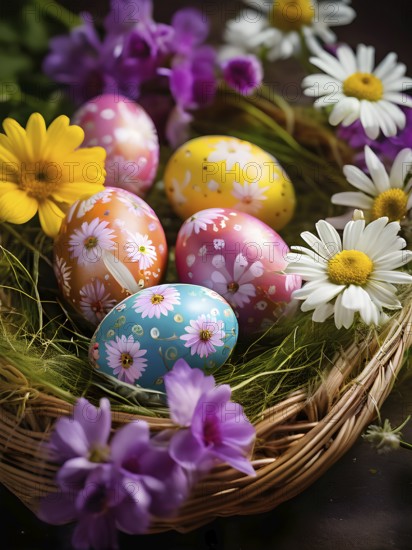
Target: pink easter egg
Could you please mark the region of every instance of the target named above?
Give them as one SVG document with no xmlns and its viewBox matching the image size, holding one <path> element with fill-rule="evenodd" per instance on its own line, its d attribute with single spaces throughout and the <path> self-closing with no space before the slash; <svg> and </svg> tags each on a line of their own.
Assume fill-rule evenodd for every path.
<svg viewBox="0 0 412 550">
<path fill-rule="evenodd" d="M 275 322 L 283 312 L 286 304 L 290 302 L 292 292 L 302 286 L 300 277 L 283 273 L 287 263 L 286 258 L 289 248 L 281 237 L 271 228 L 263 222 L 248 214 L 228 208 L 212 208 L 197 212 L 185 221 L 178 234 L 175 253 L 177 270 L 180 281 L 204 286 L 212 289 L 225 298 L 233 308 L 238 319 L 241 334 L 245 336 L 261 331 Z"/>
<path fill-rule="evenodd" d="M 107 151 L 106 166 L 107 175 L 105 185 L 113 187 L 120 187 L 142 197 L 147 193 L 153 183 L 156 176 L 159 160 L 159 143 L 157 134 L 153 121 L 142 107 L 126 97 L 114 94 L 104 94 L 90 100 L 77 110 L 73 116 L 72 122 L 83 128 L 85 136 L 82 147 L 101 146 Z"/>
</svg>

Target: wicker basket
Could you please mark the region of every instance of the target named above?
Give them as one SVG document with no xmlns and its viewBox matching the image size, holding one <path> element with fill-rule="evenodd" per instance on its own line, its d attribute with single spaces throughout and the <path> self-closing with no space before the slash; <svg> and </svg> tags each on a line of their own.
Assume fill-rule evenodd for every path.
<svg viewBox="0 0 412 550">
<path fill-rule="evenodd" d="M 371 333 L 359 343 L 353 343 L 337 355 L 331 364 L 324 364 L 324 377 L 317 387 L 295 391 L 281 402 L 265 411 L 255 423 L 257 438 L 252 460 L 257 474 L 256 478 L 248 477 L 227 466 L 218 467 L 199 483 L 177 516 L 166 520 L 155 520 L 151 527 L 151 532 L 174 530 L 188 532 L 220 516 L 249 515 L 268 511 L 303 491 L 317 479 L 347 451 L 373 419 L 391 390 L 403 363 L 404 353 L 411 344 L 412 300 L 412 296 L 405 298 L 403 309 L 391 319 L 390 325 L 379 337 Z M 47 441 L 56 418 L 72 413 L 72 404 L 44 392 L 23 375 L 18 366 L 0 358 L 0 382 L 3 398 L 0 403 L 0 481 L 28 507 L 35 512 L 40 497 L 57 489 L 54 480 L 57 467 L 45 460 L 43 443 Z M 346 157 L 349 151 L 345 145 L 316 132 L 316 124 L 289 121 L 281 110 L 276 109 L 267 102 L 262 102 L 260 108 L 294 133 L 300 143 L 310 143 L 329 158 Z M 113 428 L 138 418 L 146 420 L 154 433 L 170 426 L 170 420 L 163 418 L 141 417 L 115 412 Z M 167 214 L 160 212 L 161 221 L 168 223 Z M 172 242 L 174 229 L 171 224 L 169 237 Z"/>
</svg>

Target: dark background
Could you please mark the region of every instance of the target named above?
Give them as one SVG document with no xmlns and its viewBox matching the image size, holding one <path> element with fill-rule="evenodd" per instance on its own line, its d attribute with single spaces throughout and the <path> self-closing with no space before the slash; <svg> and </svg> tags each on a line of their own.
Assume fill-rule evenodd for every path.
<svg viewBox="0 0 412 550">
<path fill-rule="evenodd" d="M 199 530 L 183 535 L 174 532 L 140 537 L 120 536 L 122 549 L 151 547 L 166 550 L 286 550 L 298 548 L 304 550 L 390 550 L 408 550 L 412 548 L 412 452 L 403 449 L 388 455 L 379 455 L 361 438 L 347 454 L 304 493 L 264 515 L 244 517 L 220 518 Z M 354 0 L 352 4 L 357 12 L 357 19 L 348 27 L 336 28 L 339 39 L 353 46 L 360 42 L 376 47 L 378 61 L 389 51 L 397 51 L 400 60 L 411 67 L 412 3 L 408 0 Z M 70 549 L 71 527 L 56 528 L 42 523 L 4 488 L 0 486 L 0 544 L 6 550 L 24 550 Z M 189 5 L 197 6 L 212 17 L 212 39 L 218 42 L 226 19 L 233 16 L 241 2 L 210 0 L 155 0 L 155 19 L 168 22 L 172 13 L 178 8 Z M 397 384 L 382 410 L 382 419 L 389 418 L 393 426 L 400 424 L 412 411 L 412 379 Z M 104 17 L 109 2 L 72 0 L 61 2 L 74 11 L 87 10 L 97 17 Z M 278 79 L 300 81 L 298 66 L 292 62 L 278 64 L 271 69 Z M 412 421 L 404 430 L 405 438 L 412 442 Z"/>
</svg>

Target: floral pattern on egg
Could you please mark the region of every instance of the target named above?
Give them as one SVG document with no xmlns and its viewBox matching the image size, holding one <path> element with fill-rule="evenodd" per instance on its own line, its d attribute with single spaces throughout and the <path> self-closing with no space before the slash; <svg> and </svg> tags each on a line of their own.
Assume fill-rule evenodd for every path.
<svg viewBox="0 0 412 550">
<path fill-rule="evenodd" d="M 290 250 L 281 237 L 271 228 L 253 216 L 242 212 L 223 208 L 221 209 L 207 209 L 196 213 L 183 224 L 179 232 L 176 244 L 176 264 L 179 280 L 205 286 L 220 294 L 233 308 L 238 318 L 241 335 L 246 336 L 261 331 L 267 326 L 274 323 L 284 311 L 286 306 L 290 302 L 292 292 L 302 285 L 299 277 L 283 274 L 286 263 L 286 255 Z"/>
<path fill-rule="evenodd" d="M 167 260 L 167 247 L 164 231 L 155 213 L 145 201 L 133 194 L 118 188 L 106 188 L 105 190 L 85 200 L 74 203 L 63 221 L 61 229 L 54 246 L 54 270 L 62 294 L 81 315 L 92 324 L 97 325 L 112 308 L 127 296 L 145 287 L 159 283 L 165 272 Z"/>
<path fill-rule="evenodd" d="M 93 366 L 108 374 L 128 383 L 136 384 L 144 388 L 163 389 L 163 376 L 171 369 L 178 358 L 183 358 L 193 367 L 209 370 L 222 366 L 230 355 L 237 341 L 238 324 L 233 310 L 224 298 L 212 290 L 198 285 L 177 283 L 158 285 L 147 288 L 124 300 L 110 311 L 104 318 L 97 329 L 90 344 L 89 357 Z"/>
<path fill-rule="evenodd" d="M 233 137 L 223 136 L 202 136 L 186 142 L 169 159 L 164 172 L 164 184 L 170 202 L 175 211 L 184 220 L 203 209 L 220 207 L 231 208 L 254 215 L 276 230 L 280 229 L 288 223 L 293 215 L 295 207 L 295 195 L 292 183 L 275 158 L 254 144 Z"/>
<path fill-rule="evenodd" d="M 154 182 L 159 162 L 159 145 L 158 138 L 153 121 L 142 107 L 128 98 L 119 95 L 105 94 L 92 99 L 82 106 L 73 116 L 73 123 L 82 127 L 85 133 L 83 147 L 98 146 L 104 147 L 107 153 L 105 166 L 106 170 L 106 185 L 122 188 L 144 197 Z"/>
</svg>

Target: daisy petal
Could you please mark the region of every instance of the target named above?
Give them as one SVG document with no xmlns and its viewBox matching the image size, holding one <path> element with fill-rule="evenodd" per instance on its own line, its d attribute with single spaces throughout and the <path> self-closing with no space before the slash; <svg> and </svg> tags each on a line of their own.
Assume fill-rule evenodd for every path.
<svg viewBox="0 0 412 550">
<path fill-rule="evenodd" d="M 56 204 L 49 200 L 43 200 L 39 205 L 39 217 L 42 229 L 48 236 L 52 237 L 56 237 L 60 229 L 61 223 L 65 215 L 62 211 Z"/>
<path fill-rule="evenodd" d="M 26 127 L 26 131 L 27 139 L 31 145 L 31 160 L 33 163 L 37 159 L 41 158 L 42 151 L 46 135 L 46 127 L 44 119 L 39 113 L 33 113 L 28 120 Z"/>
<path fill-rule="evenodd" d="M 375 69 L 374 71 L 374 75 L 381 79 L 382 81 L 385 77 L 392 72 L 397 60 L 397 55 L 392 52 L 387 55 Z"/>
<path fill-rule="evenodd" d="M 24 191 L 15 188 L 7 192 L 0 197 L 0 220 L 7 221 L 16 224 L 21 224 L 25 223 L 35 216 L 38 208 L 38 202 L 33 198 L 28 196 Z"/>
<path fill-rule="evenodd" d="M 365 146 L 365 160 L 370 174 L 378 192 L 382 193 L 390 188 L 390 184 L 388 175 L 385 168 L 383 164 L 369 146 Z"/>
<path fill-rule="evenodd" d="M 329 251 L 332 248 L 337 251 L 333 253 L 341 252 L 342 248 L 341 238 L 335 228 L 330 224 L 323 220 L 316 223 L 316 228 L 318 232 L 319 236 L 324 244 Z"/>
<path fill-rule="evenodd" d="M 356 118 L 358 118 L 359 108 L 359 100 L 353 97 L 344 97 L 340 102 L 336 104 L 333 110 L 330 115 L 329 120 L 330 124 L 334 126 L 338 125 L 345 119 L 352 114 L 356 115 Z"/>
<path fill-rule="evenodd" d="M 365 220 L 358 220 L 356 221 L 351 221 L 345 226 L 343 234 L 343 248 L 349 250 L 359 250 L 359 242 L 365 227 Z"/>
<path fill-rule="evenodd" d="M 360 192 L 343 192 L 332 195 L 331 200 L 332 204 L 341 205 L 347 206 L 360 209 L 370 210 L 373 205 L 373 199 Z"/>
<path fill-rule="evenodd" d="M 378 138 L 379 132 L 379 126 L 377 123 L 375 115 L 375 109 L 369 101 L 365 100 L 360 100 L 360 117 L 361 123 L 366 133 L 369 138 L 374 140 Z"/>
<path fill-rule="evenodd" d="M 342 293 L 337 298 L 335 303 L 334 310 L 334 318 L 336 327 L 339 329 L 343 327 L 349 329 L 353 323 L 354 317 L 354 311 L 346 308 L 342 305 Z"/>
<path fill-rule="evenodd" d="M 372 196 L 377 195 L 375 186 L 371 179 L 363 172 L 357 167 L 352 165 L 344 165 L 343 170 L 344 174 L 349 183 L 360 190 Z"/>
<path fill-rule="evenodd" d="M 374 57 L 375 49 L 370 46 L 366 46 L 363 44 L 359 44 L 357 50 L 357 58 L 358 70 L 363 73 L 372 73 L 374 66 Z"/>
<path fill-rule="evenodd" d="M 390 271 L 378 270 L 374 271 L 370 278 L 375 281 L 381 281 L 388 282 L 396 284 L 412 284 L 412 275 L 404 272 L 394 271 Z"/>
<path fill-rule="evenodd" d="M 396 157 L 393 163 L 390 173 L 390 184 L 392 188 L 403 188 L 405 179 L 408 174 L 412 168 L 412 149 L 407 148 L 400 151 Z"/>
</svg>

